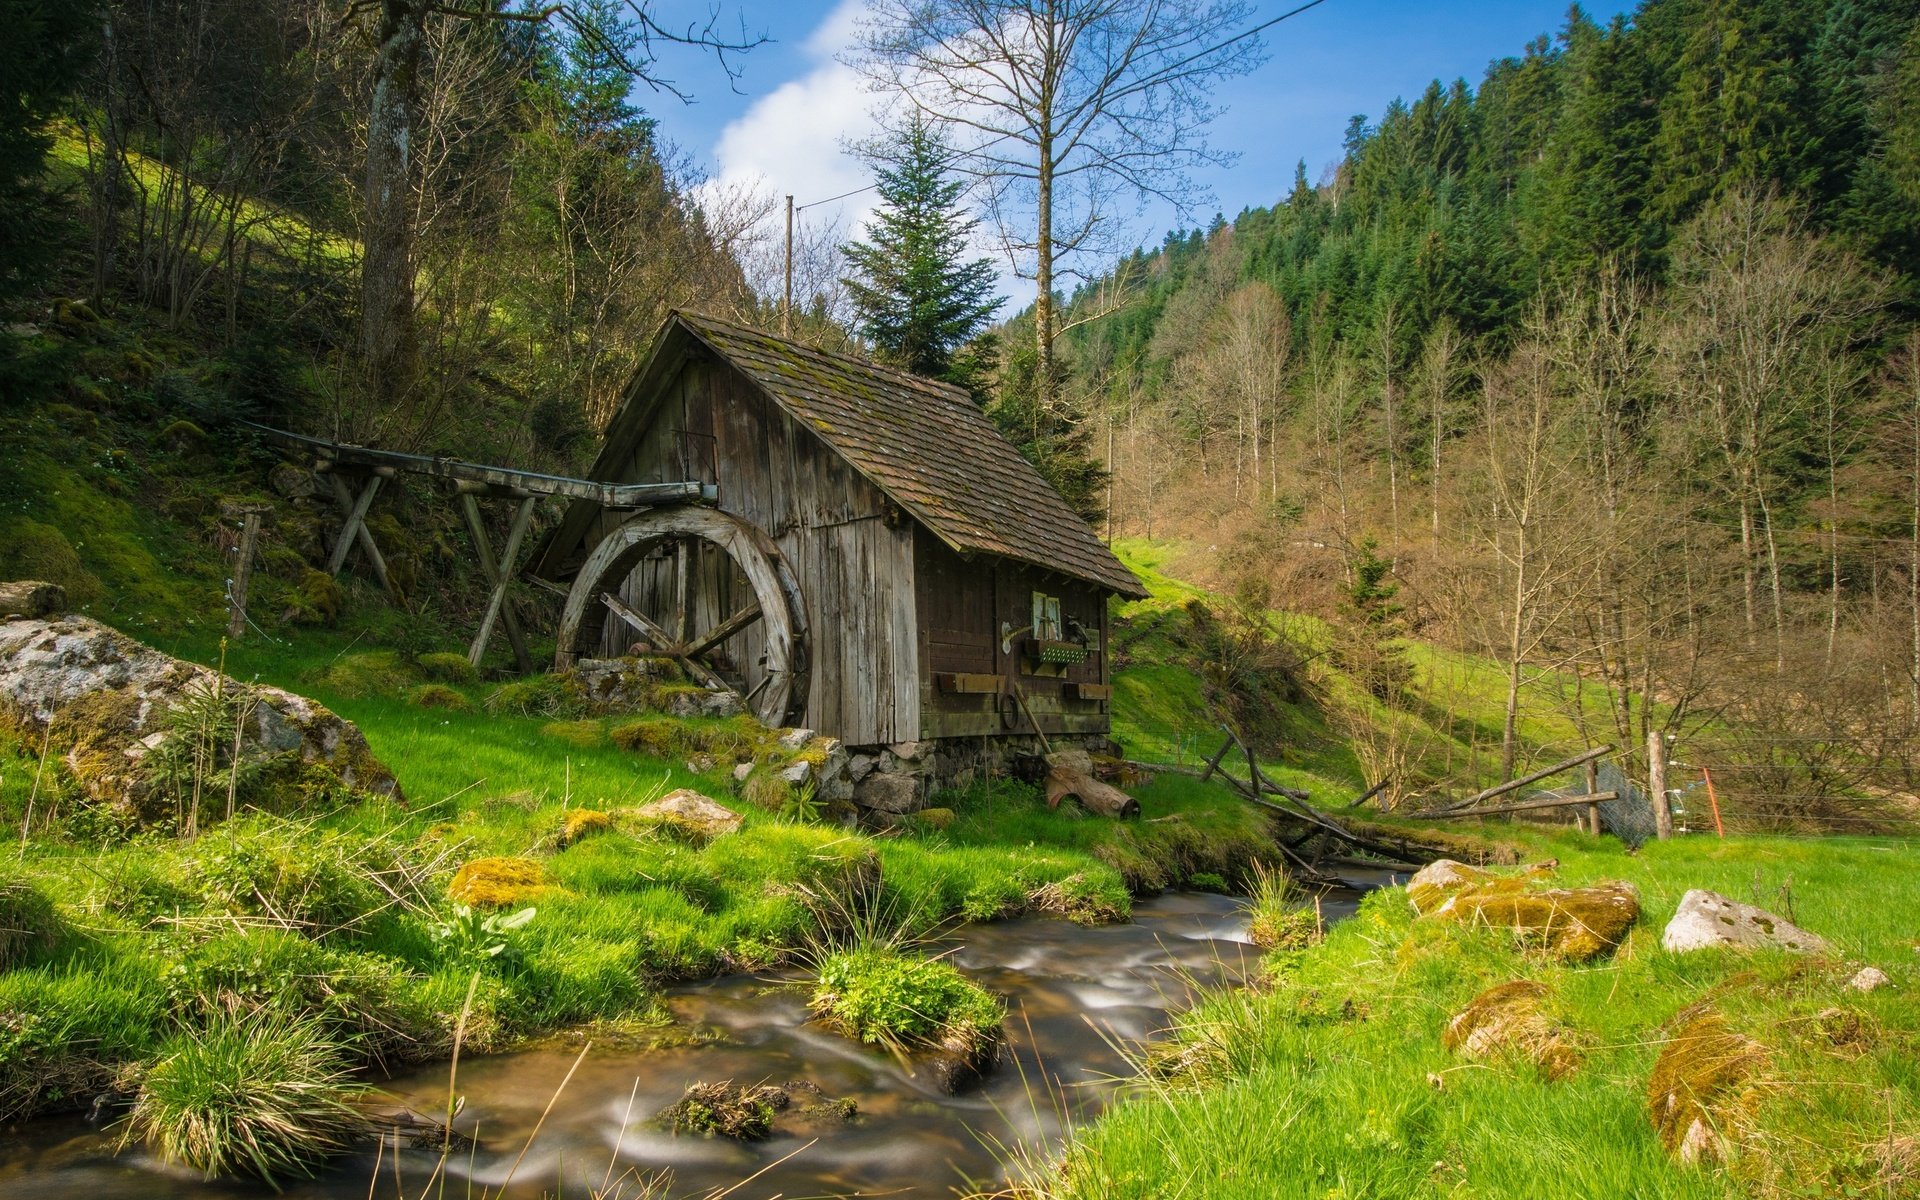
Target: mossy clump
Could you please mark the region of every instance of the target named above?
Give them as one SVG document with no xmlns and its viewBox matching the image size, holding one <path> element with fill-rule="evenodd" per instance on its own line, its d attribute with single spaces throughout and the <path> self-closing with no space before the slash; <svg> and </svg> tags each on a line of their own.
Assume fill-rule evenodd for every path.
<svg viewBox="0 0 1920 1200">
<path fill-rule="evenodd" d="M 1317 904 L 1310 905 L 1284 870 L 1274 868 L 1256 860 L 1253 864 L 1252 890 L 1247 907 L 1249 920 L 1248 935 L 1253 944 L 1265 950 L 1300 950 L 1316 944 L 1324 938 L 1324 924 Z"/>
<path fill-rule="evenodd" d="M 330 626 L 337 622 L 345 603 L 344 593 L 336 579 L 323 571 L 303 566 L 288 594 L 287 606 L 282 615 L 282 622 L 297 625 Z"/>
<path fill-rule="evenodd" d="M 552 721 L 541 726 L 540 733 L 542 737 L 563 742 L 580 749 L 591 749 L 601 746 L 608 736 L 600 720 L 589 718 L 581 719 Z"/>
<path fill-rule="evenodd" d="M 1752 1117 L 1762 1098 L 1761 1076 L 1770 1061 L 1766 1047 L 1733 1029 L 1720 1012 L 1698 1005 L 1681 1012 L 1667 1027 L 1663 1048 L 1654 1065 L 1647 1088 L 1650 1115 L 1664 1147 L 1684 1164 L 1727 1160 L 1740 1141 L 1743 1127 Z"/>
<path fill-rule="evenodd" d="M 755 756 L 768 738 L 768 732 L 747 717 L 720 721 L 699 721 L 664 715 L 653 715 L 622 722 L 608 730 L 608 738 L 621 749 L 664 761 L 675 761 L 702 754 L 729 761 Z"/>
<path fill-rule="evenodd" d="M 879 946 L 832 952 L 822 958 L 810 1000 L 812 1011 L 825 1023 L 862 1042 L 900 1051 L 938 1048 L 972 1057 L 998 1049 L 1005 1006 L 946 961 L 921 958 Z"/>
<path fill-rule="evenodd" d="M 1544 983 L 1528 980 L 1517 980 L 1487 988 L 1449 1021 L 1442 1034 L 1443 1046 L 1470 1059 L 1483 1060 L 1511 1057 L 1531 1064 L 1548 1080 L 1559 1080 L 1572 1073 L 1582 1059 L 1577 1038 L 1569 1028 L 1552 1017 L 1548 1010 L 1554 991 Z"/>
<path fill-rule="evenodd" d="M 466 697 L 454 688 L 442 683 L 427 683 L 416 686 L 408 694 L 408 702 L 416 707 L 452 711 L 464 711 L 471 707 Z"/>
<path fill-rule="evenodd" d="M 0 971 L 13 969 L 32 955 L 51 947 L 57 938 L 59 925 L 55 909 L 51 901 L 31 882 L 0 873 Z"/>
<path fill-rule="evenodd" d="M 1076 871 L 1065 878 L 1047 883 L 1030 892 L 1027 899 L 1030 910 L 1061 916 L 1080 924 L 1093 926 L 1126 922 L 1131 913 L 1131 898 L 1124 883 L 1119 878 L 1102 878 Z"/>
<path fill-rule="evenodd" d="M 657 1123 L 675 1134 L 688 1133 L 706 1136 L 720 1136 L 742 1141 L 763 1141 L 771 1135 L 775 1115 L 788 1107 L 791 1099 L 783 1089 L 766 1085 L 740 1087 L 729 1081 L 690 1084 L 681 1098 L 655 1116 Z"/>
<path fill-rule="evenodd" d="M 607 812 L 582 808 L 575 808 L 562 813 L 560 828 L 556 837 L 556 844 L 563 849 L 589 837 L 612 831 L 614 827 L 613 819 Z"/>
<path fill-rule="evenodd" d="M 57 584 L 66 591 L 70 607 L 78 610 L 99 600 L 105 592 L 99 577 L 88 569 L 65 534 L 51 525 L 23 517 L 0 522 L 0 579 L 32 579 Z"/>
<path fill-rule="evenodd" d="M 1190 890 L 1215 894 L 1229 894 L 1232 890 L 1227 880 L 1217 872 L 1207 871 L 1198 871 L 1187 878 L 1186 885 Z"/>
<path fill-rule="evenodd" d="M 795 803 L 796 789 L 772 768 L 762 767 L 755 770 L 748 776 L 741 789 L 741 797 L 766 812 L 781 813 L 789 811 Z"/>
<path fill-rule="evenodd" d="M 584 709 L 584 702 L 577 683 L 559 675 L 537 675 L 504 683 L 488 694 L 482 704 L 489 713 L 550 718 L 580 716 Z"/>
<path fill-rule="evenodd" d="M 344 656 L 320 672 L 319 683 L 340 695 L 352 698 L 400 695 L 419 682 L 419 671 L 395 650 L 377 650 Z"/>
<path fill-rule="evenodd" d="M 158 1060 L 146 1069 L 122 1139 L 144 1142 L 162 1158 L 197 1169 L 209 1177 L 243 1175 L 258 1178 L 273 1186 L 290 1177 L 311 1177 L 323 1163 L 354 1147 L 371 1129 L 355 1102 L 360 1089 L 353 1083 L 345 1050 L 318 1023 L 272 1012 L 262 1012 L 215 1023 L 212 1027 L 180 1034 L 162 1046 Z"/>
<path fill-rule="evenodd" d="M 185 419 L 176 419 L 160 430 L 157 439 L 163 446 L 177 453 L 184 453 L 204 447 L 207 441 L 207 433 L 193 422 Z"/>
<path fill-rule="evenodd" d="M 465 655 L 452 652 L 428 652 L 417 656 L 416 663 L 429 679 L 443 683 L 466 684 L 474 682 L 478 674 Z"/>
<path fill-rule="evenodd" d="M 548 888 L 548 876 L 542 864 L 526 857 L 503 857 L 476 858 L 462 865 L 449 886 L 448 895 L 454 901 L 475 907 L 498 907 L 524 903 L 543 896 Z"/>
<path fill-rule="evenodd" d="M 664 761 L 670 761 L 691 752 L 693 748 L 686 722 L 670 717 L 643 717 L 613 725 L 607 732 L 608 738 L 620 749 Z"/>
</svg>

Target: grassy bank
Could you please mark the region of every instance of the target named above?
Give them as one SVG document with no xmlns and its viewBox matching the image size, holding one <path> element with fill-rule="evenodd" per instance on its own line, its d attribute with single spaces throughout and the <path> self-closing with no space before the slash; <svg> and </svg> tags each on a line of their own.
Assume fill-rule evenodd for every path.
<svg viewBox="0 0 1920 1200">
<path fill-rule="evenodd" d="M 1562 882 L 1626 879 L 1640 889 L 1641 922 L 1612 957 L 1577 967 L 1518 949 L 1504 932 L 1416 919 L 1401 889 L 1379 891 L 1316 947 L 1271 955 L 1261 987 L 1219 997 L 1182 1019 L 1177 1035 L 1154 1053 L 1152 1081 L 1082 1134 L 1059 1172 L 1036 1180 L 1035 1193 L 1056 1197 L 1549 1197 L 1916 1196 L 1920 1187 L 1920 1007 L 1913 1000 L 1920 892 L 1912 843 L 1889 840 L 1686 840 L 1651 844 L 1631 858 L 1610 841 L 1518 830 L 1536 858 L 1558 858 Z M 1701 1099 L 1732 1153 L 1728 1162 L 1677 1166 L 1650 1118 L 1649 1080 L 1684 1011 L 1715 1013 L 1749 1057 L 1750 1074 Z M 1684 891 L 1699 886 L 1782 910 L 1835 943 L 1832 957 L 1663 952 L 1658 937 Z M 1524 979 L 1544 986 L 1540 1018 L 1556 1039 L 1554 1055 L 1464 1056 L 1442 1044 L 1447 1023 L 1490 987 Z M 1847 986 L 1860 964 L 1881 966 L 1894 983 L 1866 995 Z"/>
</svg>

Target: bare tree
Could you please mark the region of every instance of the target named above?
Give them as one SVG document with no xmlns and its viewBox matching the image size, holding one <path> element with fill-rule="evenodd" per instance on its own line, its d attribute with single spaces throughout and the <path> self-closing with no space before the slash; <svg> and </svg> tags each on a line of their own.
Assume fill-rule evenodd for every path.
<svg viewBox="0 0 1920 1200">
<path fill-rule="evenodd" d="M 1417 376 L 1427 410 L 1431 540 L 1433 549 L 1438 552 L 1441 540 L 1441 521 L 1442 461 L 1443 447 L 1449 434 L 1452 409 L 1462 377 L 1463 340 L 1452 320 L 1442 318 L 1430 330 L 1422 344 Z"/>
<path fill-rule="evenodd" d="M 982 198 L 1018 271 L 1036 282 L 1035 329 L 1040 403 L 1051 406 L 1057 390 L 1055 286 L 1076 253 L 1113 249 L 1113 207 L 1122 195 L 1157 196 L 1182 205 L 1194 196 L 1193 168 L 1226 159 L 1208 147 L 1199 132 L 1215 113 L 1210 90 L 1215 79 L 1247 72 L 1261 60 L 1258 39 L 1244 28 L 1251 8 L 1238 0 L 876 0 L 862 26 L 854 63 L 877 88 L 938 129 L 954 151 L 954 170 L 981 183 Z"/>
<path fill-rule="evenodd" d="M 1787 199 L 1743 188 L 1712 207 L 1682 231 L 1676 249 L 1666 353 L 1676 401 L 1699 408 L 1710 453 L 1719 458 L 1718 484 L 1737 510 L 1743 556 L 1742 601 L 1748 638 L 1756 635 L 1759 573 L 1764 568 L 1771 605 L 1776 670 L 1786 669 L 1785 618 L 1774 492 L 1776 469 L 1805 427 L 1800 417 L 1816 402 L 1822 349 L 1848 347 L 1867 333 L 1868 319 L 1887 302 L 1887 284 L 1876 272 L 1806 227 L 1804 217 Z"/>
<path fill-rule="evenodd" d="M 655 69 L 654 47 L 661 42 L 713 51 L 726 66 L 729 54 L 750 49 L 764 39 L 745 35 L 730 38 L 717 32 L 717 18 L 679 31 L 660 25 L 650 13 L 648 0 L 626 0 L 626 17 L 633 36 L 629 45 L 609 43 L 602 25 L 574 3 L 554 3 L 508 11 L 479 0 L 354 0 L 347 8 L 348 21 L 377 14 L 366 140 L 360 350 L 365 381 L 377 409 L 405 400 L 416 384 L 420 363 L 416 287 L 419 271 L 414 203 L 421 166 L 416 157 L 429 51 L 429 24 L 433 19 L 530 24 L 560 21 L 577 36 L 601 44 L 638 83 L 679 96 L 671 81 Z"/>
</svg>

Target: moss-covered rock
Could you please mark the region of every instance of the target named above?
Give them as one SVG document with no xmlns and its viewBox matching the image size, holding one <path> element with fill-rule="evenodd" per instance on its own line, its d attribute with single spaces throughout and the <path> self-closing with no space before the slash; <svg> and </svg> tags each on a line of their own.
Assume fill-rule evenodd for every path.
<svg viewBox="0 0 1920 1200">
<path fill-rule="evenodd" d="M 1620 944 L 1639 917 L 1638 893 L 1631 885 L 1615 881 L 1577 888 L 1549 888 L 1540 886 L 1551 879 L 1551 865 L 1503 875 L 1443 859 L 1422 869 L 1407 884 L 1408 898 L 1421 917 L 1512 930 L 1521 942 L 1542 948 L 1562 960 L 1582 962 L 1607 954 Z"/>
<path fill-rule="evenodd" d="M 1554 994 L 1546 984 L 1530 980 L 1516 980 L 1486 989 L 1450 1019 L 1442 1034 L 1443 1045 L 1464 1057 L 1482 1061 L 1509 1057 L 1530 1064 L 1549 1080 L 1558 1080 L 1572 1073 L 1581 1060 L 1579 1040 L 1572 1030 L 1552 1016 L 1548 1010 Z"/>
<path fill-rule="evenodd" d="M 1735 1030 L 1724 1016 L 1710 1007 L 1697 1005 L 1682 1011 L 1665 1029 L 1663 1045 L 1649 1079 L 1647 1094 L 1650 1115 L 1664 1147 L 1684 1164 L 1725 1161 L 1735 1154 L 1746 1126 L 1762 1099 L 1760 1080 L 1770 1058 L 1765 1046 Z"/>
<path fill-rule="evenodd" d="M 427 683 L 416 686 L 408 692 L 408 703 L 420 708 L 456 711 L 464 711 L 471 707 L 464 695 L 448 685 L 439 683 Z"/>
<path fill-rule="evenodd" d="M 612 816 L 604 811 L 582 808 L 576 808 L 564 812 L 555 839 L 556 845 L 561 848 L 572 845 L 586 838 L 611 831 L 615 828 Z"/>
<path fill-rule="evenodd" d="M 358 728 L 312 700 L 274 687 L 242 685 L 202 666 L 170 657 L 85 617 L 68 616 L 50 620 L 0 622 L 0 719 L 33 738 L 47 736 L 89 799 L 124 809 L 143 821 L 173 815 L 179 796 L 175 768 L 218 772 L 219 779 L 199 778 L 203 792 L 224 791 L 227 783 L 246 781 L 248 802 L 284 811 L 341 802 L 357 791 L 401 798 L 393 774 L 373 756 Z M 212 768 L 173 748 L 183 735 L 206 736 L 222 753 Z M 226 749 L 238 734 L 240 762 L 230 762 Z"/>
<path fill-rule="evenodd" d="M 380 696 L 399 696 L 420 681 L 420 671 L 400 653 L 389 650 L 374 650 L 342 656 L 321 671 L 317 681 L 325 688 L 343 696 L 356 699 Z"/>
<path fill-rule="evenodd" d="M 465 655 L 451 652 L 430 652 L 418 655 L 417 664 L 429 679 L 444 683 L 463 684 L 475 682 L 477 672 Z"/>
<path fill-rule="evenodd" d="M 1003 1004 L 943 960 L 921 958 L 877 946 L 831 953 L 821 960 L 809 1006 L 823 1023 L 864 1043 L 924 1055 L 936 1082 L 950 1092 L 984 1075 L 997 1061 L 1002 1041 Z"/>
<path fill-rule="evenodd" d="M 449 886 L 448 895 L 454 901 L 474 907 L 501 907 L 533 901 L 545 894 L 550 886 L 547 874 L 541 863 L 524 857 L 488 857 L 471 860 L 461 866 Z"/>
<path fill-rule="evenodd" d="M 57 528 L 28 518 L 17 517 L 0 521 L 0 578 L 43 580 L 64 588 L 70 607 L 82 608 L 99 601 L 105 592 L 100 578 L 88 569 L 67 537 Z"/>
</svg>

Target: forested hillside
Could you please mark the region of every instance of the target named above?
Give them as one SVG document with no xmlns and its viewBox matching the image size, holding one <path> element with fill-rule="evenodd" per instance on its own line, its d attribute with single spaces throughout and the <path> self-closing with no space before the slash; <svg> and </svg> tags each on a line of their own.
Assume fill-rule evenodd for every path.
<svg viewBox="0 0 1920 1200">
<path fill-rule="evenodd" d="M 1495 656 L 1507 667 L 1511 711 L 1530 680 L 1555 677 L 1595 736 L 1640 747 L 1650 727 L 1705 737 L 1758 771 L 1744 788 L 1758 805 L 1827 777 L 1906 778 L 1920 706 L 1920 343 L 1912 329 L 1920 260 L 1920 21 L 1906 3 L 1652 1 L 1604 26 L 1574 10 L 1558 34 L 1493 63 L 1479 85 L 1439 83 L 1349 127 L 1344 157 L 1315 183 L 1303 167 L 1285 199 L 1136 253 L 1073 300 L 1072 358 L 1080 433 L 1113 469 L 1107 497 L 1114 531 L 1198 542 L 1187 566 L 1283 605 L 1341 618 L 1348 654 L 1377 659 L 1384 702 L 1399 702 L 1393 637 L 1407 631 Z M 1414 750 L 1386 747 L 1381 772 Z"/>
</svg>

